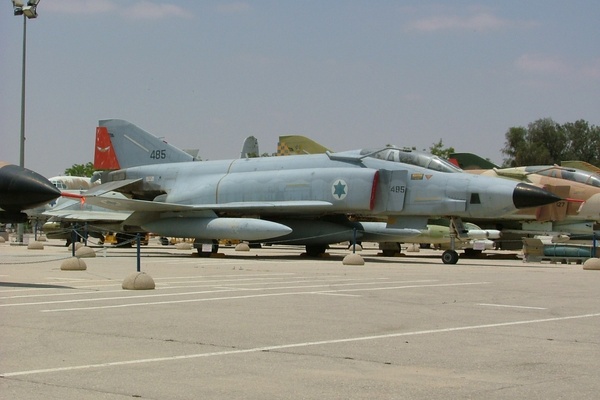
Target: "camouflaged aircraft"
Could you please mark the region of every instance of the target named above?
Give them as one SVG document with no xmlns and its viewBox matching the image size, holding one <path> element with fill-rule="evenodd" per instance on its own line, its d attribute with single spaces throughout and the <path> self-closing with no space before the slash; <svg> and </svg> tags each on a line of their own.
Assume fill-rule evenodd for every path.
<svg viewBox="0 0 600 400">
<path fill-rule="evenodd" d="M 457 153 L 450 156 L 454 163 L 464 168 L 468 172 L 485 176 L 504 178 L 534 184 L 550 191 L 565 199 L 550 206 L 541 207 L 532 218 L 524 219 L 519 233 L 569 234 L 577 237 L 590 236 L 600 228 L 600 176 L 594 172 L 554 165 L 544 165 L 507 168 L 501 168 L 476 155 L 468 153 Z M 524 217 L 526 213 L 520 210 L 516 215 Z"/>
</svg>

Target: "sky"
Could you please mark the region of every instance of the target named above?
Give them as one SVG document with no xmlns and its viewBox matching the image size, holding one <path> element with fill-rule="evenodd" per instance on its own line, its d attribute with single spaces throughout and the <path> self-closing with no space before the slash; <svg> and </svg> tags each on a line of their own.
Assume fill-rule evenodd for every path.
<svg viewBox="0 0 600 400">
<path fill-rule="evenodd" d="M 560 124 L 581 119 L 600 126 L 600 4 L 597 0 L 461 1 L 446 2 L 387 0 L 204 1 L 114 0 L 40 0 L 37 19 L 27 20 L 25 166 L 47 177 L 63 174 L 66 168 L 93 160 L 95 129 L 100 119 L 123 118 L 181 148 L 198 148 L 202 160 L 238 158 L 244 138 L 251 135 L 258 138 L 261 153 L 274 153 L 280 135 L 303 134 L 336 151 L 390 145 L 428 149 L 442 139 L 444 147 L 478 154 L 500 165 L 507 130 L 515 126 L 525 126 L 541 118 L 551 118 Z M 23 17 L 14 17 L 11 3 L 5 0 L 0 12 L 0 160 L 19 165 Z"/>
</svg>

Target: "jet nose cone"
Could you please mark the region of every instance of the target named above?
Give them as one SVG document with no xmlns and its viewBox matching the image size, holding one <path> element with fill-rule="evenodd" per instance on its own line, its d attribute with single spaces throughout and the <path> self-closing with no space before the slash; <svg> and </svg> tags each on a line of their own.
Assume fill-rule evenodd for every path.
<svg viewBox="0 0 600 400">
<path fill-rule="evenodd" d="M 0 207 L 5 210 L 10 211 L 18 211 L 42 205 L 60 196 L 60 191 L 49 181 L 39 174 L 30 170 L 14 165 L 9 164 L 0 167 Z"/>
<path fill-rule="evenodd" d="M 563 199 L 546 190 L 529 184 L 519 183 L 513 191 L 513 203 L 517 209 L 542 206 L 556 202 Z"/>
</svg>

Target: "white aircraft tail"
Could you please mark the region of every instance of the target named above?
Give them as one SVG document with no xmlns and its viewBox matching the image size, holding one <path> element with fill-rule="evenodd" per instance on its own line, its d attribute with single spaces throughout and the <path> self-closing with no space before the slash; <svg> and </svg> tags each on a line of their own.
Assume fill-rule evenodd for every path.
<svg viewBox="0 0 600 400">
<path fill-rule="evenodd" d="M 257 138 L 253 136 L 248 136 L 245 140 L 242 147 L 240 158 L 253 158 L 260 157 L 258 142 Z"/>
<path fill-rule="evenodd" d="M 99 125 L 96 131 L 96 141 L 94 163 L 94 168 L 108 170 L 125 168 L 144 165 L 192 161 L 196 160 L 193 156 L 171 145 L 165 141 L 124 120 L 117 119 L 99 120 Z"/>
</svg>

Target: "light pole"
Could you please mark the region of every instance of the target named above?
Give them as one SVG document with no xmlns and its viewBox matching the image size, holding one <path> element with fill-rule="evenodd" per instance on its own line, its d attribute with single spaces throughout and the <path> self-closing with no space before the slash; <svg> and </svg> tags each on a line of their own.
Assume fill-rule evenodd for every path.
<svg viewBox="0 0 600 400">
<path fill-rule="evenodd" d="M 12 0 L 14 13 L 15 16 L 19 16 L 23 15 L 23 40 L 22 63 L 21 101 L 20 153 L 20 167 L 24 167 L 25 161 L 25 89 L 26 67 L 26 25 L 27 19 L 33 19 L 37 17 L 37 6 L 40 0 L 28 0 L 26 6 L 23 0 Z M 22 243 L 24 227 L 22 223 L 18 224 L 17 242 Z"/>
</svg>

